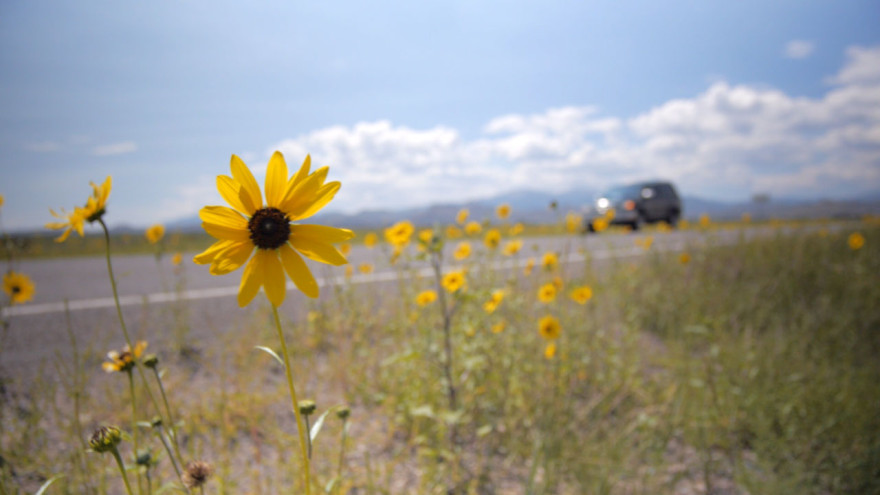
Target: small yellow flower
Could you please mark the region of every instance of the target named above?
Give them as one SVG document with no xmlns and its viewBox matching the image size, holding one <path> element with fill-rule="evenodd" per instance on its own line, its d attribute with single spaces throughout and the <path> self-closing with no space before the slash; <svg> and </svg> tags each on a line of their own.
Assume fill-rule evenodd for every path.
<svg viewBox="0 0 880 495">
<path fill-rule="evenodd" d="M 689 221 L 685 219 L 681 219 L 678 223 L 678 229 L 681 230 L 687 230 L 690 226 L 690 225 Z"/>
<path fill-rule="evenodd" d="M 250 303 L 262 286 L 272 306 L 280 306 L 285 299 L 287 276 L 307 296 L 314 298 L 320 294 L 318 284 L 301 255 L 316 261 L 338 266 L 346 264 L 347 260 L 332 244 L 350 240 L 355 234 L 350 230 L 318 225 L 307 225 L 292 223 L 311 217 L 331 201 L 340 187 L 340 182 L 325 182 L 329 168 L 325 167 L 310 173 L 311 159 L 307 155 L 300 169 L 288 179 L 288 169 L 282 154 L 276 151 L 269 160 L 265 182 L 265 204 L 258 184 L 249 169 L 239 157 L 232 155 L 230 166 L 233 177 L 222 175 L 217 177 L 218 190 L 230 206 L 207 206 L 199 210 L 203 228 L 218 241 L 193 259 L 197 264 L 210 264 L 211 275 L 224 275 L 246 264 L 239 287 L 238 304 L 243 307 Z"/>
<path fill-rule="evenodd" d="M 681 253 L 679 256 L 679 262 L 684 265 L 689 263 L 691 259 L 691 256 L 687 253 Z"/>
<path fill-rule="evenodd" d="M 548 315 L 540 319 L 538 325 L 539 334 L 546 340 L 555 340 L 561 335 L 561 328 L 559 322 L 555 317 Z"/>
<path fill-rule="evenodd" d="M 462 270 L 450 272 L 443 276 L 441 283 L 444 289 L 451 293 L 454 293 L 464 287 L 466 283 L 464 272 Z"/>
<path fill-rule="evenodd" d="M 506 327 L 506 322 L 503 320 L 498 322 L 491 327 L 491 331 L 496 334 L 500 333 L 504 331 Z"/>
<path fill-rule="evenodd" d="M 744 223 L 750 223 L 751 221 L 751 217 L 750 213 L 746 212 L 741 215 L 741 221 Z"/>
<path fill-rule="evenodd" d="M 458 225 L 462 225 L 466 222 L 469 215 L 469 210 L 465 208 L 459 211 L 456 216 L 456 222 Z"/>
<path fill-rule="evenodd" d="M 854 232 L 848 236 L 848 244 L 851 250 L 858 250 L 862 248 L 865 243 L 865 239 L 863 235 L 858 232 Z"/>
<path fill-rule="evenodd" d="M 454 258 L 457 260 L 463 260 L 470 256 L 471 252 L 471 246 L 469 242 L 465 241 L 459 243 L 456 249 L 453 254 Z"/>
<path fill-rule="evenodd" d="M 172 258 L 172 264 L 175 266 L 179 266 L 182 262 L 183 258 L 182 253 L 178 252 L 177 254 L 176 252 Z"/>
<path fill-rule="evenodd" d="M 594 232 L 600 232 L 604 231 L 608 228 L 609 224 L 608 218 L 600 217 L 593 220 L 592 224 Z"/>
<path fill-rule="evenodd" d="M 0 207 L 2 207 L 4 203 L 5 199 L 4 201 L 4 196 L 2 195 L 0 195 Z"/>
<path fill-rule="evenodd" d="M 527 261 L 523 271 L 524 271 L 524 275 L 526 276 L 530 275 L 534 268 L 535 264 L 535 259 L 530 257 Z"/>
<path fill-rule="evenodd" d="M 555 342 L 549 342 L 546 346 L 544 352 L 544 357 L 549 360 L 553 359 L 556 355 L 557 347 Z"/>
<path fill-rule="evenodd" d="M 511 208 L 510 205 L 505 203 L 500 205 L 496 209 L 496 213 L 499 219 L 503 220 L 508 218 L 511 212 Z"/>
<path fill-rule="evenodd" d="M 557 290 L 557 291 L 561 291 L 564 287 L 564 283 L 563 279 L 559 276 L 555 276 L 552 281 L 553 284 Z"/>
<path fill-rule="evenodd" d="M 146 229 L 145 234 L 146 238 L 150 244 L 155 244 L 159 242 L 164 236 L 165 230 L 164 226 L 160 224 L 155 224 Z"/>
<path fill-rule="evenodd" d="M 552 271 L 556 269 L 558 265 L 558 258 L 556 254 L 552 252 L 548 252 L 543 255 L 542 264 L 543 268 L 547 271 Z"/>
<path fill-rule="evenodd" d="M 482 226 L 478 222 L 474 221 L 470 221 L 465 225 L 464 230 L 467 235 L 475 235 L 479 234 L 482 230 Z"/>
<path fill-rule="evenodd" d="M 428 229 L 424 229 L 419 232 L 418 236 L 420 241 L 426 244 L 430 243 L 433 238 L 433 230 L 429 228 Z"/>
<path fill-rule="evenodd" d="M 573 212 L 569 212 L 566 216 L 565 225 L 568 233 L 575 233 L 580 232 L 583 221 L 581 216 Z"/>
<path fill-rule="evenodd" d="M 509 230 L 509 235 L 512 236 L 516 236 L 520 234 L 524 231 L 524 225 L 520 222 L 518 222 L 511 226 Z"/>
<path fill-rule="evenodd" d="M 339 245 L 337 249 L 338 249 L 340 253 L 344 256 L 348 256 L 350 254 L 351 250 L 351 244 L 346 242 Z"/>
<path fill-rule="evenodd" d="M 490 229 L 486 234 L 484 238 L 484 244 L 487 248 L 492 250 L 496 249 L 499 245 L 501 240 L 501 232 L 497 229 Z"/>
<path fill-rule="evenodd" d="M 484 311 L 488 314 L 492 314 L 497 308 L 503 300 L 505 295 L 505 291 L 503 289 L 499 289 L 492 292 L 489 300 L 483 305 Z"/>
<path fill-rule="evenodd" d="M 511 240 L 506 243 L 503 249 L 502 253 L 507 256 L 512 256 L 517 254 L 521 250 L 522 246 L 522 240 Z"/>
<path fill-rule="evenodd" d="M 437 293 L 433 290 L 425 290 L 418 294 L 416 298 L 416 302 L 419 306 L 423 307 L 436 301 L 437 297 Z"/>
<path fill-rule="evenodd" d="M 3 276 L 3 289 L 9 297 L 12 304 L 20 304 L 32 300 L 35 290 L 34 282 L 28 276 L 18 272 L 10 271 Z"/>
<path fill-rule="evenodd" d="M 361 263 L 358 267 L 358 271 L 362 274 L 369 274 L 373 272 L 373 265 L 369 263 Z"/>
<path fill-rule="evenodd" d="M 610 221 L 614 219 L 616 212 L 614 208 L 610 208 L 605 212 L 604 217 L 604 219 L 610 222 Z"/>
<path fill-rule="evenodd" d="M 401 221 L 384 230 L 385 239 L 388 243 L 394 246 L 403 246 L 409 243 L 411 237 L 414 231 L 413 225 L 408 221 Z"/>
<path fill-rule="evenodd" d="M 94 452 L 101 453 L 116 451 L 118 445 L 122 439 L 121 431 L 117 428 L 112 426 L 102 426 L 93 432 L 89 440 L 89 445 Z"/>
<path fill-rule="evenodd" d="M 59 230 L 64 229 L 64 231 L 59 237 L 55 239 L 55 242 L 63 242 L 67 239 L 71 232 L 75 230 L 81 237 L 84 236 L 83 226 L 85 222 L 93 222 L 101 218 L 105 212 L 106 201 L 111 190 L 112 180 L 109 175 L 102 185 L 98 186 L 92 182 L 89 182 L 94 192 L 87 199 L 85 207 L 74 207 L 73 212 L 68 213 L 62 209 L 60 214 L 50 209 L 50 213 L 56 218 L 63 221 L 46 223 L 45 227 L 54 230 Z"/>
<path fill-rule="evenodd" d="M 390 259 L 390 263 L 393 265 L 395 264 L 402 254 L 407 245 L 404 244 L 402 245 L 398 245 L 394 246 Z"/>
<path fill-rule="evenodd" d="M 591 299 L 593 294 L 592 289 L 588 286 L 580 286 L 573 289 L 570 293 L 570 298 L 578 304 L 583 305 Z"/>
<path fill-rule="evenodd" d="M 446 228 L 446 235 L 448 239 L 456 239 L 462 237 L 463 233 L 461 229 L 454 225 L 451 225 Z"/>
<path fill-rule="evenodd" d="M 365 235 L 364 240 L 364 245 L 368 248 L 373 248 L 378 242 L 378 236 L 374 232 L 370 232 Z"/>
<path fill-rule="evenodd" d="M 645 250 L 649 250 L 651 247 L 653 243 L 653 238 L 652 236 L 648 236 L 644 238 L 638 238 L 634 241 L 636 245 L 641 247 Z"/>
<path fill-rule="evenodd" d="M 107 357 L 110 360 L 102 363 L 102 368 L 107 372 L 115 372 L 130 371 L 135 365 L 135 360 L 139 359 L 148 345 L 146 341 L 138 341 L 135 345 L 134 352 L 126 345 L 121 352 L 113 351 L 108 352 Z"/>
<path fill-rule="evenodd" d="M 554 301 L 556 297 L 557 290 L 555 285 L 552 283 L 547 283 L 540 287 L 537 294 L 537 297 L 539 301 L 546 304 Z"/>
<path fill-rule="evenodd" d="M 707 228 L 710 226 L 711 220 L 709 215 L 707 214 L 701 214 L 699 218 L 699 224 L 701 228 Z"/>
<path fill-rule="evenodd" d="M 349 264 L 350 265 L 346 265 L 344 274 L 345 278 L 349 279 L 353 276 L 354 272 L 354 268 L 353 266 Z"/>
</svg>

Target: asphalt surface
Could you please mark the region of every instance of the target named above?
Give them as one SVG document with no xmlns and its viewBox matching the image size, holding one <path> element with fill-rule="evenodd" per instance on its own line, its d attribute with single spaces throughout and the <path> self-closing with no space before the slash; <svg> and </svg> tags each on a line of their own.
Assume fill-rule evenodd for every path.
<svg viewBox="0 0 880 495">
<path fill-rule="evenodd" d="M 80 344 L 103 349 L 120 348 L 123 344 L 104 257 L 22 261 L 16 269 L 31 277 L 37 289 L 32 302 L 3 309 L 3 317 L 10 324 L 0 343 L 0 368 L 16 374 L 23 373 L 68 352 L 70 339 L 66 327 L 69 315 L 70 327 Z M 165 330 L 175 323 L 172 308 L 185 306 L 193 340 L 208 339 L 216 332 L 228 332 L 244 324 L 259 304 L 252 304 L 247 308 L 239 308 L 235 301 L 242 270 L 223 276 L 210 276 L 207 266 L 193 264 L 190 252 L 180 267 L 173 267 L 169 255 L 157 262 L 153 256 L 119 256 L 112 259 L 125 319 L 134 338 L 159 343 L 167 337 Z M 634 243 L 647 234 L 619 234 L 533 238 L 525 238 L 521 252 L 513 258 L 499 256 L 493 265 L 478 265 L 475 269 L 510 269 L 524 266 L 531 256 L 538 262 L 546 251 L 559 252 L 562 270 L 576 269 L 584 260 L 584 251 L 595 262 L 622 257 L 645 255 L 646 251 Z M 348 282 L 378 294 L 396 290 L 395 281 L 401 272 L 406 276 L 430 275 L 428 262 L 415 260 L 403 261 L 405 271 L 389 264 L 387 246 L 368 249 L 363 246 L 354 246 L 348 258 L 356 270 Z M 709 241 L 716 244 L 731 242 L 741 235 L 741 231 L 718 231 L 707 235 L 692 231 L 680 231 L 653 235 L 652 251 L 679 250 Z M 322 298 L 333 297 L 329 286 L 345 282 L 345 268 L 309 263 L 322 288 Z M 290 289 L 281 311 L 286 318 L 303 319 L 308 299 L 297 291 Z M 446 258 L 449 270 L 455 268 L 451 253 L 457 243 L 453 241 L 447 248 Z M 372 274 L 360 274 L 356 268 L 363 263 L 374 265 Z M 474 251 L 484 249 L 480 240 L 471 240 Z M 175 290 L 175 285 L 185 279 L 184 290 Z"/>
</svg>

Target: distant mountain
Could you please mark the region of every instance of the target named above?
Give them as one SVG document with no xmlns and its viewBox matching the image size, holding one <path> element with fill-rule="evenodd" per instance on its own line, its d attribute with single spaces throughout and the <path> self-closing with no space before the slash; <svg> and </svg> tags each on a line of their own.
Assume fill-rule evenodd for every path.
<svg viewBox="0 0 880 495">
<path fill-rule="evenodd" d="M 480 221 L 494 218 L 496 206 L 506 203 L 512 207 L 511 222 L 550 223 L 556 221 L 568 211 L 586 212 L 599 191 L 580 189 L 557 194 L 533 190 L 516 190 L 488 198 L 461 203 L 438 204 L 429 206 L 396 210 L 367 210 L 355 213 L 323 212 L 314 217 L 316 223 L 363 229 L 383 228 L 403 219 L 409 220 L 418 226 L 428 226 L 440 223 L 447 224 L 452 222 L 460 209 L 469 208 L 470 218 Z M 685 219 L 696 219 L 704 213 L 717 220 L 738 219 L 746 212 L 756 220 L 768 218 L 857 218 L 867 214 L 880 214 L 880 191 L 850 200 L 805 200 L 785 198 L 773 198 L 764 203 L 746 202 L 725 202 L 687 195 L 682 198 Z M 190 231 L 201 231 L 201 220 L 194 216 L 166 223 L 167 230 Z M 557 202 L 556 212 L 550 209 L 551 202 Z"/>
</svg>

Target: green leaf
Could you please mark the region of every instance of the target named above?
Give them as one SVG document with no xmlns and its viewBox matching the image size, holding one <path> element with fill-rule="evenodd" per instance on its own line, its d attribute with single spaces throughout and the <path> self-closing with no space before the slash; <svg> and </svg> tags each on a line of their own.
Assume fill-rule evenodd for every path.
<svg viewBox="0 0 880 495">
<path fill-rule="evenodd" d="M 337 405 L 330 408 L 325 411 L 319 416 L 317 420 L 312 426 L 310 433 L 310 439 L 313 444 L 319 433 L 328 414 L 344 406 L 340 405 Z"/>
<path fill-rule="evenodd" d="M 43 495 L 49 487 L 52 484 L 57 480 L 64 476 L 65 475 L 56 475 L 47 480 L 39 489 L 35 494 L 36 495 Z"/>
<path fill-rule="evenodd" d="M 281 359 L 275 351 L 270 348 L 263 346 L 255 346 L 255 349 L 257 349 L 261 350 L 265 352 L 274 358 L 277 362 L 283 366 L 284 364 L 283 360 Z"/>
</svg>

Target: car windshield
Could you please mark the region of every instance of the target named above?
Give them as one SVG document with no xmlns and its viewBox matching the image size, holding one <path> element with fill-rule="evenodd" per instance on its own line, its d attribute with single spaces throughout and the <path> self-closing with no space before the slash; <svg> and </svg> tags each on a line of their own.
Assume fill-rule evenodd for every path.
<svg viewBox="0 0 880 495">
<path fill-rule="evenodd" d="M 602 198 L 606 198 L 611 201 L 617 201 L 623 199 L 637 197 L 639 194 L 641 187 L 636 185 L 630 186 L 622 186 L 614 187 L 604 192 L 600 197 Z"/>
</svg>

